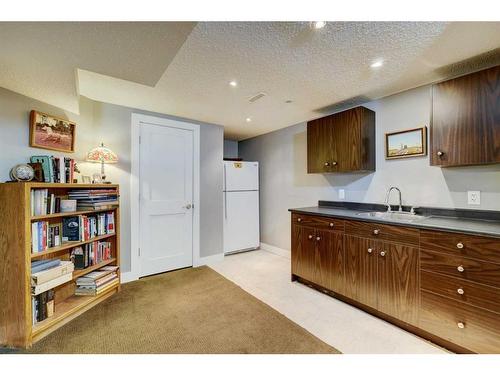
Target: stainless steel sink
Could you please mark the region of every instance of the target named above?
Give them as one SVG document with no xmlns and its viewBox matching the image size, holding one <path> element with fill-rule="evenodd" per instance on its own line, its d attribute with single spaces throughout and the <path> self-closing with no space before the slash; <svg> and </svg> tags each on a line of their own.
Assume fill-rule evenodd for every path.
<svg viewBox="0 0 500 375">
<path fill-rule="evenodd" d="M 381 212 L 376 211 L 372 212 L 362 212 L 357 214 L 357 216 L 382 220 L 392 221 L 407 222 L 412 222 L 421 220 L 427 218 L 424 216 L 418 215 L 407 212 Z"/>
</svg>

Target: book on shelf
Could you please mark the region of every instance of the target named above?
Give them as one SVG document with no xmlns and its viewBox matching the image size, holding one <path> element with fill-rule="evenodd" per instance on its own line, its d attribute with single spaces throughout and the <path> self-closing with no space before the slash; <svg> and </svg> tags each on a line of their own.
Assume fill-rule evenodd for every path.
<svg viewBox="0 0 500 375">
<path fill-rule="evenodd" d="M 61 201 L 65 197 L 57 196 L 53 193 L 49 193 L 49 189 L 31 189 L 30 195 L 31 215 L 34 216 L 44 215 L 57 213 L 61 212 Z"/>
<path fill-rule="evenodd" d="M 54 315 L 55 309 L 55 305 L 54 303 L 55 291 L 51 289 L 32 297 L 32 321 L 33 325 L 46 319 Z"/>
<path fill-rule="evenodd" d="M 31 274 L 32 274 L 60 266 L 61 262 L 61 260 L 56 258 L 57 259 L 49 259 L 32 261 L 31 264 Z"/>
<path fill-rule="evenodd" d="M 69 198 L 77 200 L 77 208 L 80 210 L 87 210 L 108 208 L 116 206 L 119 204 L 117 190 L 113 189 L 89 189 L 85 190 L 73 190 L 68 192 Z"/>
<path fill-rule="evenodd" d="M 97 236 L 108 234 L 115 234 L 115 221 L 114 212 L 103 213 L 88 215 L 82 215 L 66 217 L 62 218 L 62 242 L 75 241 L 86 241 Z"/>
<path fill-rule="evenodd" d="M 44 283 L 37 285 L 31 286 L 31 294 L 34 296 L 38 295 L 50 289 L 52 289 L 58 286 L 67 282 L 71 281 L 73 276 L 72 273 L 67 273 L 50 280 Z"/>
<path fill-rule="evenodd" d="M 32 253 L 36 253 L 44 251 L 54 247 L 61 246 L 62 244 L 62 223 L 52 223 L 52 224 L 47 221 L 39 221 L 31 223 L 31 227 Z"/>
<path fill-rule="evenodd" d="M 71 253 L 71 258 L 75 266 L 75 269 L 84 269 L 110 259 L 112 258 L 112 246 L 110 242 L 102 241 L 95 241 L 74 248 Z"/>
<path fill-rule="evenodd" d="M 58 266 L 34 273 L 31 274 L 31 285 L 34 286 L 40 285 L 61 276 L 69 273 L 71 274 L 74 270 L 74 264 L 70 261 L 61 261 L 59 266 Z"/>
<path fill-rule="evenodd" d="M 74 179 L 75 169 L 75 160 L 71 158 L 44 155 L 40 156 L 33 156 L 30 158 L 30 162 L 35 163 L 41 163 L 44 177 L 44 182 L 51 183 L 72 183 Z"/>
<path fill-rule="evenodd" d="M 75 291 L 75 295 L 89 295 L 93 296 L 101 294 L 115 287 L 119 284 L 118 270 L 118 266 L 112 266 L 108 267 L 103 267 L 96 271 L 90 273 L 77 279 L 76 282 L 77 287 Z"/>
</svg>

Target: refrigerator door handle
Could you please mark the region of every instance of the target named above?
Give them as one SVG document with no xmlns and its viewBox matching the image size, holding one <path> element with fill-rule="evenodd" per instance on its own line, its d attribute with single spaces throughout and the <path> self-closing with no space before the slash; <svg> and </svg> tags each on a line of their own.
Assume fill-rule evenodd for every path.
<svg viewBox="0 0 500 375">
<path fill-rule="evenodd" d="M 226 165 L 224 162 L 223 166 L 224 182 L 223 190 L 226 191 L 227 189 L 226 190 L 227 182 L 226 169 Z"/>
<path fill-rule="evenodd" d="M 224 192 L 224 207 L 225 215 L 225 219 L 227 219 L 227 192 Z"/>
</svg>

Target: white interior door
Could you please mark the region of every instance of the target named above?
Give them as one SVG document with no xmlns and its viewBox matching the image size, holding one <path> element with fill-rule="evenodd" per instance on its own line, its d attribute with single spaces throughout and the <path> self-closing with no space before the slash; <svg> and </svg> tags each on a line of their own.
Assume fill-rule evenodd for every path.
<svg viewBox="0 0 500 375">
<path fill-rule="evenodd" d="M 140 128 L 140 231 L 139 242 L 140 252 L 141 276 L 148 275 L 185 267 L 193 265 L 193 164 L 194 136 L 193 131 L 180 128 L 141 123 Z"/>
</svg>

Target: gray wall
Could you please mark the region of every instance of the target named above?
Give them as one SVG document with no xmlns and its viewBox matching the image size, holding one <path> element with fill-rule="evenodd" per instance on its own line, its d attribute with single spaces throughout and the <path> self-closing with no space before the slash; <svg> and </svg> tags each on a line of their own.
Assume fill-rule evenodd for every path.
<svg viewBox="0 0 500 375">
<path fill-rule="evenodd" d="M 387 188 L 394 185 L 402 189 L 404 204 L 427 206 L 489 209 L 500 210 L 500 165 L 476 167 L 442 168 L 429 166 L 429 157 L 423 157 L 393 160 L 385 160 L 384 151 L 384 133 L 413 128 L 430 124 L 430 86 L 425 86 L 365 104 L 369 108 L 376 112 L 376 172 L 365 174 L 306 174 L 306 124 L 302 123 L 261 136 L 239 142 L 239 155 L 247 160 L 256 160 L 260 162 L 261 174 L 261 241 L 285 249 L 290 249 L 290 229 L 288 208 L 318 205 L 317 200 L 338 200 L 338 189 L 345 189 L 346 201 L 383 203 Z M 467 206 L 467 190 L 481 190 L 481 206 Z"/>
<path fill-rule="evenodd" d="M 224 140 L 224 152 L 223 154 L 224 158 L 238 158 L 239 153 L 238 152 L 238 142 L 236 141 L 228 140 Z"/>
<path fill-rule="evenodd" d="M 134 112 L 187 121 L 200 124 L 200 167 L 201 171 L 200 180 L 201 189 L 200 204 L 200 229 L 201 257 L 222 253 L 223 246 L 222 227 L 222 179 L 223 127 L 139 110 L 97 102 L 81 97 L 79 115 L 74 114 L 4 89 L 0 89 L 0 181 L 7 181 L 10 168 L 16 164 L 28 162 L 31 155 L 50 155 L 57 154 L 48 150 L 29 148 L 29 132 L 28 119 L 30 110 L 35 109 L 72 120 L 77 123 L 76 151 L 73 155 L 77 161 L 83 175 L 91 175 L 99 170 L 99 165 L 84 162 L 86 152 L 102 141 L 118 154 L 119 160 L 118 164 L 106 165 L 106 172 L 109 180 L 120 184 L 121 196 L 121 266 L 124 272 L 130 271 L 130 179 L 131 163 L 130 159 L 131 131 L 131 114 Z"/>
</svg>

